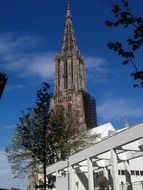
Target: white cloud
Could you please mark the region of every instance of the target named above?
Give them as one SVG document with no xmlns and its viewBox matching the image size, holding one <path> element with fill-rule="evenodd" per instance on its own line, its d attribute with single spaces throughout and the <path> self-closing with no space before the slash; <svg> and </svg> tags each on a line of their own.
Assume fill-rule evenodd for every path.
<svg viewBox="0 0 143 190">
<path fill-rule="evenodd" d="M 21 89 L 25 88 L 24 87 L 24 86 L 20 84 L 11 85 L 10 83 L 10 85 L 8 84 L 6 89 L 4 90 L 7 91 L 11 91 Z"/>
<path fill-rule="evenodd" d="M 0 173 L 0 187 L 6 188 L 10 189 L 12 187 L 16 187 L 22 189 L 20 190 L 25 190 L 26 188 L 26 179 L 14 179 L 12 178 L 11 169 L 6 156 L 4 151 L 2 150 L 0 150 L 0 171 L 3 171 L 1 172 Z"/>
<path fill-rule="evenodd" d="M 19 76 L 24 77 L 38 77 L 43 80 L 46 79 L 52 78 L 54 74 L 54 63 L 53 54 L 49 53 L 37 53 L 33 54 L 33 52 L 31 56 L 31 54 L 26 54 L 22 56 L 18 57 L 18 59 L 16 60 L 10 60 L 8 64 L 7 65 L 7 69 L 13 70 L 13 71 L 17 72 Z"/>
<path fill-rule="evenodd" d="M 30 74 L 30 73 L 34 74 L 43 79 L 45 79 L 53 77 L 54 73 L 54 62 L 53 55 L 49 53 L 42 53 L 42 54 L 34 56 L 31 59 L 31 64 L 28 64 L 26 70 L 27 72 L 26 73 Z"/>
<path fill-rule="evenodd" d="M 23 51 L 32 50 L 34 46 L 35 47 L 40 44 L 40 42 L 36 37 L 28 35 L 26 36 L 27 35 L 21 36 L 16 36 L 11 33 L 0 33 L 0 54 L 3 55 L 11 53 L 16 51 L 20 52 L 22 49 Z"/>
<path fill-rule="evenodd" d="M 138 101 L 139 100 L 129 99 L 117 99 L 117 98 L 115 99 L 106 100 L 100 105 L 99 105 L 97 109 L 99 117 L 104 121 L 118 121 L 124 118 L 125 116 L 130 117 L 133 119 L 143 118 L 143 108 Z"/>
<path fill-rule="evenodd" d="M 108 70 L 107 65 L 108 65 L 106 59 L 97 57 L 95 56 L 86 56 L 85 59 L 87 70 L 87 76 L 90 80 L 90 78 L 94 79 L 96 75 L 96 82 L 102 82 L 107 81 L 109 77 L 108 76 L 110 73 L 109 68 Z"/>
<path fill-rule="evenodd" d="M 92 69 L 94 68 L 97 70 L 95 71 L 101 72 L 105 72 L 105 66 L 106 60 L 103 58 L 99 58 L 95 56 L 86 56 L 85 58 L 87 67 L 88 69 Z"/>
<path fill-rule="evenodd" d="M 41 41 L 37 38 L 32 36 L 15 36 L 10 33 L 6 33 L 8 34 L 0 34 L 0 58 L 1 66 L 8 70 L 15 72 L 18 76 L 23 77 L 37 77 L 43 80 L 49 79 L 53 78 L 54 74 L 54 53 L 50 52 L 42 51 L 38 51 L 38 47 L 41 45 Z M 87 75 L 89 79 L 92 78 L 96 75 L 96 81 L 99 82 L 107 81 L 108 79 L 109 70 L 107 67 L 107 63 L 106 59 L 97 57 L 95 56 L 85 56 L 85 60 L 87 69 Z"/>
<path fill-rule="evenodd" d="M 40 40 L 32 36 L 27 36 L 15 37 L 14 35 L 10 34 L 0 34 L 0 60 L 1 64 L 0 66 L 6 69 L 14 72 L 18 75 L 24 77 L 38 77 L 43 80 L 46 79 L 53 77 L 54 69 L 54 54 L 49 52 L 44 51 L 44 52 L 37 51 L 37 49 L 40 43 Z"/>
<path fill-rule="evenodd" d="M 16 124 L 9 124 L 11 125 L 7 125 L 3 127 L 4 126 L 0 126 L 0 130 L 13 129 L 16 127 Z"/>
</svg>

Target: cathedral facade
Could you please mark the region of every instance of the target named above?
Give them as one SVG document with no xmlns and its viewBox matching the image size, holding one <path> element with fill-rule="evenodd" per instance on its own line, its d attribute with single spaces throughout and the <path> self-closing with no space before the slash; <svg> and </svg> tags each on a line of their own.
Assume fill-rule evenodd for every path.
<svg viewBox="0 0 143 190">
<path fill-rule="evenodd" d="M 52 107 L 53 109 L 60 108 L 64 110 L 65 114 L 69 113 L 76 117 L 79 122 L 79 124 L 88 128 L 89 129 L 94 127 L 97 125 L 96 112 L 96 108 L 95 99 L 89 95 L 87 91 L 86 82 L 86 73 L 85 64 L 84 60 L 81 55 L 78 47 L 77 44 L 73 27 L 71 12 L 69 3 L 68 2 L 67 8 L 65 25 L 64 32 L 64 36 L 62 44 L 60 53 L 56 54 L 55 59 L 55 73 L 54 92 L 54 96 L 52 102 Z"/>
</svg>

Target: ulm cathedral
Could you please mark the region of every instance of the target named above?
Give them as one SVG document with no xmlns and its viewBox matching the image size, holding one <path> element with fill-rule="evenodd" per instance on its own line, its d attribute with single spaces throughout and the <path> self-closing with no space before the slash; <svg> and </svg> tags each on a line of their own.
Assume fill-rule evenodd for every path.
<svg viewBox="0 0 143 190">
<path fill-rule="evenodd" d="M 84 60 L 80 54 L 80 52 L 76 42 L 75 34 L 74 32 L 70 7 L 69 3 L 67 3 L 67 8 L 65 24 L 64 32 L 64 36 L 62 44 L 60 53 L 56 54 L 55 59 L 55 75 L 54 92 L 54 96 L 52 102 L 52 107 L 54 110 L 57 106 L 63 109 L 65 113 L 71 112 L 75 116 L 76 116 L 78 120 L 80 125 L 87 127 L 89 129 L 95 127 L 97 124 L 95 99 L 92 97 L 90 95 L 87 91 L 86 82 L 86 77 L 85 64 Z"/>
<path fill-rule="evenodd" d="M 82 57 L 81 57 L 79 49 L 77 45 L 74 31 L 73 26 L 69 2 L 68 4 L 67 2 L 66 22 L 65 20 L 64 36 L 61 48 L 61 52 L 55 55 L 55 74 L 54 91 L 54 95 L 51 102 L 51 108 L 54 109 L 61 108 L 63 109 L 65 114 L 69 115 L 69 111 L 79 122 L 79 125 L 88 129 L 89 129 L 93 128 L 97 126 L 96 109 L 96 105 L 95 100 L 87 91 L 86 82 L 86 74 L 85 63 Z M 31 173 L 28 177 L 28 190 L 35 190 L 35 178 Z"/>
</svg>

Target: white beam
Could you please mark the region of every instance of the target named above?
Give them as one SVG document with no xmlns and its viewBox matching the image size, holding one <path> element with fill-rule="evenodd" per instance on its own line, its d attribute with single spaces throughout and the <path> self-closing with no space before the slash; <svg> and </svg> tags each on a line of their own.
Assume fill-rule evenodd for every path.
<svg viewBox="0 0 143 190">
<path fill-rule="evenodd" d="M 143 135 L 142 137 L 138 142 L 138 146 L 141 152 L 142 151 L 143 153 Z"/>
<path fill-rule="evenodd" d="M 131 173 L 130 168 L 129 161 L 126 161 L 124 162 L 125 166 L 125 176 L 127 184 L 129 184 L 129 187 L 127 187 L 131 190 L 133 190 L 131 177 Z"/>
<path fill-rule="evenodd" d="M 118 164 L 117 157 L 116 153 L 114 149 L 111 149 L 111 158 L 112 168 L 113 182 L 113 189 L 116 190 L 120 190 L 119 182 L 118 173 Z"/>
<path fill-rule="evenodd" d="M 128 129 L 119 133 L 118 133 L 111 137 L 99 142 L 99 143 L 94 144 L 94 145 L 69 157 L 69 163 L 72 165 L 74 165 L 83 161 L 87 159 L 87 157 L 95 157 L 99 155 L 100 154 L 102 154 L 113 148 L 117 148 L 137 140 L 142 139 L 143 129 L 143 123 L 141 123 L 137 125 Z M 48 167 L 47 171 L 47 175 L 49 175 L 55 172 L 64 168 L 68 167 L 68 165 L 67 161 L 61 161 L 59 162 L 54 164 Z M 142 142 L 141 140 L 139 146 L 142 147 L 143 147 Z"/>
<path fill-rule="evenodd" d="M 75 182 L 74 169 L 72 165 L 70 165 L 69 168 L 70 171 L 69 176 L 69 190 L 75 190 Z"/>
<path fill-rule="evenodd" d="M 69 157 L 69 161 L 71 164 L 75 164 L 84 160 L 88 157 L 90 157 L 90 158 L 108 151 L 109 150 L 113 148 L 117 148 L 124 145 L 140 139 L 142 138 L 143 130 L 143 123 L 141 123 L 137 125 L 119 133 L 118 133 L 111 137 L 101 141 L 88 148 L 81 151 Z"/>
<path fill-rule="evenodd" d="M 104 185 L 108 188 L 106 189 L 109 189 L 109 179 L 107 167 L 104 167 L 103 170 L 105 180 L 106 178 L 105 182 L 106 184 Z"/>
<path fill-rule="evenodd" d="M 91 159 L 87 159 L 88 165 L 88 189 L 90 190 L 94 190 L 94 185 L 93 172 L 93 165 Z"/>
</svg>

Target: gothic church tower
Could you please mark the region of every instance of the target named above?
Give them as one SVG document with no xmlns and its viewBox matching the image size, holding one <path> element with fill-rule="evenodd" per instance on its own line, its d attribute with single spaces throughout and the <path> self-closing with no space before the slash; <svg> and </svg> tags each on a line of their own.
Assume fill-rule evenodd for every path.
<svg viewBox="0 0 143 190">
<path fill-rule="evenodd" d="M 67 4 L 66 19 L 65 21 L 64 36 L 61 48 L 61 52 L 55 56 L 55 76 L 54 91 L 54 95 L 52 103 L 52 108 L 54 109 L 58 107 L 62 108 L 64 110 L 65 114 L 67 113 L 74 114 L 77 118 L 78 119 L 80 124 L 87 127 L 88 128 L 92 128 L 96 126 L 96 113 L 95 100 L 87 93 L 86 84 L 85 62 L 84 61 L 80 54 L 79 48 L 78 48 L 77 44 L 73 27 L 71 12 L 69 2 Z"/>
</svg>

